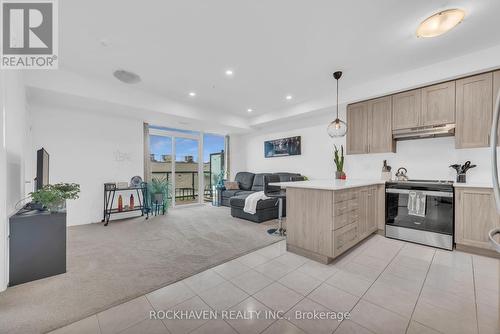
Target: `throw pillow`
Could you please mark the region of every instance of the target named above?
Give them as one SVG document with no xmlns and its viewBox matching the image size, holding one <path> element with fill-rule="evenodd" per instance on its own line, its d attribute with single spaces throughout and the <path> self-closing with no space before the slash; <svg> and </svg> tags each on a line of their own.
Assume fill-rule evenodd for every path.
<svg viewBox="0 0 500 334">
<path fill-rule="evenodd" d="M 238 182 L 234 181 L 224 181 L 224 185 L 227 191 L 228 190 L 239 190 L 239 186 Z"/>
</svg>

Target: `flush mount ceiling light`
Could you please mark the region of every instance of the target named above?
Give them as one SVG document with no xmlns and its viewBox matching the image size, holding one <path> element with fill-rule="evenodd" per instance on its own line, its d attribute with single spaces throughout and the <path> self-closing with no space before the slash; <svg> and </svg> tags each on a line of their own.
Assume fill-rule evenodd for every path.
<svg viewBox="0 0 500 334">
<path fill-rule="evenodd" d="M 189 96 L 194 97 L 196 96 L 196 93 L 194 92 L 189 92 Z"/>
<path fill-rule="evenodd" d="M 249 113 L 253 112 L 253 109 L 249 108 L 247 110 L 248 114 Z"/>
<path fill-rule="evenodd" d="M 225 72 L 225 75 L 229 77 L 233 76 L 234 74 L 233 70 L 229 69 L 228 68 Z"/>
<path fill-rule="evenodd" d="M 416 32 L 417 37 L 429 38 L 430 37 L 435 37 L 443 34 L 450 30 L 462 22 L 465 16 L 465 11 L 458 9 L 448 9 L 435 14 L 429 17 L 422 22 L 419 26 Z"/>
<path fill-rule="evenodd" d="M 346 135 L 347 131 L 347 124 L 343 121 L 339 119 L 339 105 L 338 101 L 339 93 L 339 84 L 338 82 L 342 75 L 342 71 L 338 71 L 333 73 L 333 77 L 336 79 L 337 83 L 337 88 L 336 111 L 336 119 L 329 124 L 327 128 L 327 132 L 329 136 L 333 138 L 338 137 L 342 137 Z"/>
<path fill-rule="evenodd" d="M 140 76 L 135 73 L 129 71 L 123 70 L 117 70 L 113 72 L 113 76 L 119 80 L 125 83 L 130 84 L 135 84 L 140 82 L 141 80 Z"/>
<path fill-rule="evenodd" d="M 290 100 L 294 97 L 292 95 L 288 95 L 284 98 L 287 100 Z"/>
</svg>

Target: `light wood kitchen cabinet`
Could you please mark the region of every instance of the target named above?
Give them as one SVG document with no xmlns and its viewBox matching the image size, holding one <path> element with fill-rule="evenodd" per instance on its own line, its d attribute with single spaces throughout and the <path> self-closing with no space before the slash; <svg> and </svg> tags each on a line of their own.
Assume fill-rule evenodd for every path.
<svg viewBox="0 0 500 334">
<path fill-rule="evenodd" d="M 347 123 L 348 127 L 346 147 L 346 154 L 382 153 L 395 151 L 395 143 L 392 138 L 392 101 L 390 96 L 360 103 L 352 104 L 347 107 Z"/>
<path fill-rule="evenodd" d="M 368 101 L 368 153 L 376 153 L 395 152 L 395 143 L 392 137 L 392 97 L 390 96 Z"/>
<path fill-rule="evenodd" d="M 347 125 L 348 127 L 346 143 L 346 154 L 359 154 L 368 153 L 368 103 L 364 102 L 350 105 L 347 106 Z"/>
<path fill-rule="evenodd" d="M 456 148 L 466 148 L 485 147 L 489 145 L 490 129 L 491 129 L 493 108 L 493 72 L 483 74 L 465 78 L 456 81 L 456 123 L 455 144 Z"/>
<path fill-rule="evenodd" d="M 492 249 L 489 240 L 488 234 L 490 230 L 496 227 L 500 227 L 500 220 L 496 210 L 494 199 L 493 190 L 489 188 L 456 188 L 456 194 L 455 217 L 455 241 L 458 245 L 471 246 L 486 249 Z"/>
<path fill-rule="evenodd" d="M 493 72 L 493 102 L 492 107 L 493 105 L 493 112 L 496 105 L 496 101 L 499 94 L 500 96 L 500 70 L 498 71 Z M 498 130 L 499 138 L 500 136 L 500 127 Z M 498 145 L 500 145 L 500 139 L 498 142 Z"/>
<path fill-rule="evenodd" d="M 372 185 L 339 190 L 331 190 L 296 188 L 287 188 L 287 246 L 289 250 L 325 263 L 343 253 L 376 231 L 381 223 L 385 207 L 379 207 L 385 203 L 380 201 L 379 194 L 383 194 L 384 185 Z"/>
<path fill-rule="evenodd" d="M 447 124 L 455 122 L 455 81 L 451 81 L 422 88 L 422 98 L 421 121 L 421 125 L 425 126 Z"/>
<path fill-rule="evenodd" d="M 422 93 L 421 89 L 417 89 L 393 95 L 392 98 L 392 129 L 395 130 L 406 129 L 420 126 L 421 105 L 422 99 Z"/>
</svg>

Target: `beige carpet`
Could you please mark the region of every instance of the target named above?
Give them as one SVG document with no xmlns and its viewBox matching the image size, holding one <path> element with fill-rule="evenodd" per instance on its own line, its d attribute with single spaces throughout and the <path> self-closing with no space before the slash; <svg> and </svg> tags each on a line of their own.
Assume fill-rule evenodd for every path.
<svg viewBox="0 0 500 334">
<path fill-rule="evenodd" d="M 67 273 L 9 288 L 0 294 L 0 333 L 43 333 L 80 319 L 179 280 L 243 254 L 270 244 L 281 239 L 267 235 L 266 229 L 275 223 L 257 224 L 239 219 L 231 218 L 228 207 L 215 208 L 208 205 L 171 210 L 166 216 L 153 217 L 148 221 L 141 218 L 111 222 L 107 228 L 100 224 L 90 224 L 68 228 L 67 257 Z"/>
</svg>

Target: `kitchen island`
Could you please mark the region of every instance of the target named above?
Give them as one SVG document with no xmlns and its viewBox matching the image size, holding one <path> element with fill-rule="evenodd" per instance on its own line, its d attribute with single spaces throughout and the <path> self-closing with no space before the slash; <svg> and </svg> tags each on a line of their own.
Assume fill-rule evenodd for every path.
<svg viewBox="0 0 500 334">
<path fill-rule="evenodd" d="M 281 187 L 287 189 L 286 211 L 287 215 L 286 225 L 287 231 L 287 250 L 323 263 L 329 263 L 335 258 L 348 250 L 379 229 L 384 229 L 385 205 L 385 182 L 378 180 L 313 180 L 309 181 L 289 182 L 278 183 Z"/>
</svg>

